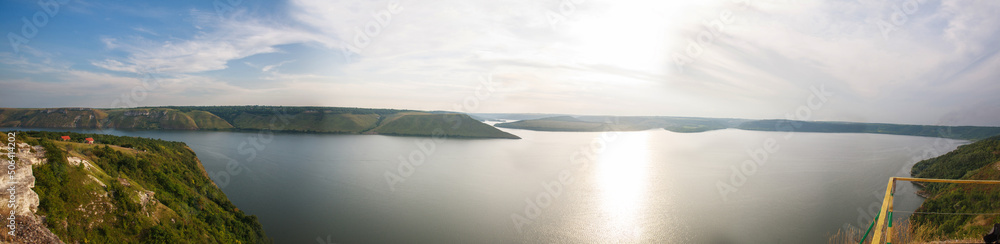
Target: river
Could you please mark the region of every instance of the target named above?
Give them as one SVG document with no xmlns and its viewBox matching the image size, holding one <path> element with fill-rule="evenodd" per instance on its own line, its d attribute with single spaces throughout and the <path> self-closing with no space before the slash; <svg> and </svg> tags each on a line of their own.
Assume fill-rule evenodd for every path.
<svg viewBox="0 0 1000 244">
<path fill-rule="evenodd" d="M 74 131 L 154 138 L 185 142 L 195 151 L 212 178 L 241 210 L 258 216 L 267 234 L 279 243 L 660 243 L 823 243 L 839 229 L 847 225 L 867 227 L 878 208 L 889 176 L 907 176 L 914 162 L 948 152 L 968 141 L 894 135 L 761 132 L 730 129 L 700 133 L 675 133 L 663 130 L 631 132 L 544 132 L 504 129 L 524 139 L 441 139 L 390 136 L 200 131 Z M 895 209 L 912 212 L 921 202 L 910 183 L 902 183 L 897 190 Z M 906 214 L 898 214 L 897 222 L 906 218 Z"/>
</svg>

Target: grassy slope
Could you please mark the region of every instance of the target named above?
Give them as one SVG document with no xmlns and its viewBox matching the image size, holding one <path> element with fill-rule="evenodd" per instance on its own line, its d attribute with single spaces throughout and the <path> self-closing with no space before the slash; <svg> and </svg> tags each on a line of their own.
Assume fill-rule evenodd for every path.
<svg viewBox="0 0 1000 244">
<path fill-rule="evenodd" d="M 529 120 L 525 120 L 505 123 L 500 123 L 496 125 L 497 127 L 508 128 L 522 129 L 542 131 L 603 131 L 607 130 L 606 124 L 601 122 L 590 122 L 584 121 L 567 116 L 561 116 L 555 117 Z"/>
<path fill-rule="evenodd" d="M 441 113 L 427 113 L 403 110 L 325 107 L 224 106 L 209 106 L 207 107 L 155 107 L 120 109 L 0 109 L 0 126 L 9 127 L 74 128 L 93 128 L 198 130 L 226 130 L 230 129 L 253 130 L 269 129 L 276 131 L 359 134 L 369 132 L 397 135 L 420 136 L 432 136 L 434 128 L 447 128 L 460 121 L 463 125 L 445 132 L 448 136 L 459 137 L 500 138 L 518 138 L 475 120 L 470 120 L 467 116 L 446 120 Z M 391 122 L 398 118 L 417 114 L 429 117 L 407 117 L 402 120 Z M 404 124 L 411 122 L 417 124 Z"/>
<path fill-rule="evenodd" d="M 151 109 L 141 108 L 139 109 L 120 109 L 108 110 L 109 115 L 107 125 L 114 128 L 131 129 L 160 129 L 183 130 L 192 130 L 199 129 L 194 119 L 185 113 L 177 110 L 169 109 Z"/>
<path fill-rule="evenodd" d="M 271 114 L 258 114 L 244 113 L 234 117 L 233 122 L 235 128 L 244 129 L 278 129 L 288 131 L 311 132 L 342 133 L 359 133 L 369 128 L 373 128 L 378 118 L 378 114 L 343 114 L 321 113 L 305 113 L 291 114 L 286 122 Z"/>
<path fill-rule="evenodd" d="M 1000 180 L 1000 137 L 992 137 L 968 145 L 964 145 L 953 151 L 941 156 L 919 162 L 912 169 L 912 176 L 923 178 L 968 179 L 979 180 Z M 1000 185 L 956 184 L 927 183 L 923 189 L 928 197 L 917 211 L 922 212 L 966 213 L 1000 213 Z M 934 240 L 979 239 L 992 228 L 992 224 L 1000 222 L 1000 216 L 994 215 L 924 215 L 918 214 L 911 217 L 912 235 L 920 240 Z"/>
<path fill-rule="evenodd" d="M 33 127 L 56 128 L 97 128 L 99 121 L 107 116 L 102 111 L 91 109 L 75 109 L 71 108 L 49 109 L 26 109 L 0 108 L 0 126 L 9 127 Z"/>
<path fill-rule="evenodd" d="M 441 114 L 419 113 L 399 113 L 385 119 L 382 124 L 372 130 L 372 131 L 380 134 L 412 136 L 419 135 L 427 135 L 427 132 L 431 132 L 438 131 L 442 135 L 449 137 L 468 138 L 498 138 L 521 139 L 516 136 L 475 120 L 464 114 Z"/>
<path fill-rule="evenodd" d="M 62 128 L 104 128 L 141 129 L 175 129 L 184 130 L 207 129 L 226 129 L 231 127 L 227 122 L 218 117 L 206 112 L 194 111 L 186 113 L 177 110 L 160 108 L 154 109 L 147 108 L 131 109 L 111 109 L 107 110 L 83 108 L 25 109 L 6 109 L 0 109 L 0 126 L 13 127 Z"/>
<path fill-rule="evenodd" d="M 80 128 L 97 128 L 207 130 L 243 129 L 253 130 L 268 129 L 279 131 L 341 133 L 357 134 L 372 131 L 398 115 L 418 112 L 402 110 L 324 107 L 223 106 L 203 107 L 164 107 L 121 109 L 58 108 L 54 109 L 12 109 L 0 108 L 0 127 Z M 583 116 L 579 117 L 560 116 L 496 124 L 500 127 L 547 131 L 600 131 L 609 130 L 630 131 L 660 128 L 676 132 L 699 132 L 729 128 L 763 131 L 783 131 L 845 133 L 869 133 L 922 136 L 977 140 L 1000 134 L 1000 127 L 904 125 L 895 124 L 772 120 L 748 120 L 680 117 L 636 117 Z M 404 126 L 397 124 L 393 127 L 411 127 L 396 131 L 382 130 L 387 134 L 430 136 L 432 131 L 418 131 L 418 127 L 428 129 L 451 126 L 446 123 L 433 126 L 423 125 Z M 509 138 L 501 133 L 456 133 L 470 135 L 503 135 L 499 138 Z M 424 120 L 405 120 L 416 122 L 428 122 Z"/>
<path fill-rule="evenodd" d="M 237 209 L 209 179 L 192 151 L 182 143 L 140 138 L 90 134 L 33 132 L 19 133 L 23 142 L 43 145 L 46 150 L 47 164 L 33 166 L 40 203 L 38 214 L 47 216 L 46 225 L 65 242 L 124 243 L 148 242 L 155 243 L 270 243 L 255 216 L 250 216 Z M 99 142 L 117 144 L 109 146 L 56 141 L 52 139 L 65 134 L 75 137 L 93 137 Z M 65 160 L 67 156 L 81 157 L 91 162 L 94 167 L 72 166 Z M 148 192 L 152 192 L 152 200 L 141 201 Z"/>
<path fill-rule="evenodd" d="M 199 129 L 208 129 L 213 130 L 230 129 L 234 127 L 226 121 L 211 113 L 203 111 L 190 111 L 185 113 L 192 118 Z"/>
</svg>

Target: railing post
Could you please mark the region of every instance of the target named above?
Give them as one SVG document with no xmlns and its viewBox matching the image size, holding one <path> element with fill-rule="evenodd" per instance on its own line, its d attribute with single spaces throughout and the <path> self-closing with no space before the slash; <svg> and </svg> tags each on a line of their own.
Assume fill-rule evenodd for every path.
<svg viewBox="0 0 1000 244">
<path fill-rule="evenodd" d="M 894 188 L 895 177 L 891 177 L 887 185 L 884 200 L 880 212 L 878 216 L 877 225 L 875 232 L 873 236 L 872 243 L 881 243 L 882 238 L 882 234 L 883 224 L 888 215 L 887 212 L 889 211 L 890 205 L 892 202 L 892 192 Z M 887 241 L 889 238 L 886 238 Z"/>
<path fill-rule="evenodd" d="M 889 196 L 891 198 L 887 201 L 888 203 L 888 210 L 887 208 L 888 216 L 888 224 L 886 232 L 886 244 L 892 244 L 893 226 L 893 218 L 892 220 L 894 206 L 894 202 L 892 199 L 894 196 L 896 178 L 892 176 L 891 181 L 892 181 L 891 185 L 892 185 Z"/>
<path fill-rule="evenodd" d="M 968 180 L 946 179 L 931 179 L 923 178 L 901 177 L 890 177 L 881 209 L 873 223 L 876 225 L 875 232 L 871 243 L 881 243 L 883 233 L 883 224 L 888 222 L 888 225 L 885 229 L 885 239 L 886 243 L 891 243 L 892 235 L 892 222 L 893 200 L 895 186 L 895 182 L 898 180 L 902 181 L 921 182 L 954 183 L 979 184 L 1000 184 L 1000 181 L 996 180 Z M 864 242 L 864 236 L 861 241 Z M 865 236 L 867 236 L 867 230 Z"/>
</svg>

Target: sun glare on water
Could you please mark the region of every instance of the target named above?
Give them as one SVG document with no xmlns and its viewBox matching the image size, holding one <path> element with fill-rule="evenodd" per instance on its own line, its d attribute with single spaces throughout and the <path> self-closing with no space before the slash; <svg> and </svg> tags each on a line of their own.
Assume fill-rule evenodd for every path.
<svg viewBox="0 0 1000 244">
<path fill-rule="evenodd" d="M 650 162 L 649 151 L 649 132 L 621 133 L 617 139 L 608 143 L 607 148 L 599 157 L 597 164 L 597 186 L 601 203 L 601 215 L 605 218 L 603 230 L 605 237 L 616 240 L 641 240 L 643 231 L 640 218 L 647 181 L 647 168 Z"/>
</svg>

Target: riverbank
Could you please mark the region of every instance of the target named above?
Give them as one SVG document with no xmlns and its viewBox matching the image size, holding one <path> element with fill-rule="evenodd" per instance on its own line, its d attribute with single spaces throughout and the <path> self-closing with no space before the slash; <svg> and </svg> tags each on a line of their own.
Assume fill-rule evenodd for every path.
<svg viewBox="0 0 1000 244">
<path fill-rule="evenodd" d="M 943 214 L 913 214 L 910 219 L 912 225 L 909 230 L 915 241 L 933 241 L 977 239 L 988 233 L 994 223 L 1000 222 L 1000 218 L 996 213 L 1000 213 L 1000 186 L 989 184 L 969 184 L 926 183 L 920 184 L 922 195 L 926 200 L 915 212 L 934 213 Z M 957 149 L 941 156 L 921 161 L 913 166 L 911 173 L 916 178 L 927 178 L 975 180 L 1000 180 L 1000 136 L 985 139 L 966 145 L 961 146 Z"/>
</svg>

